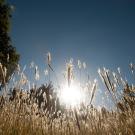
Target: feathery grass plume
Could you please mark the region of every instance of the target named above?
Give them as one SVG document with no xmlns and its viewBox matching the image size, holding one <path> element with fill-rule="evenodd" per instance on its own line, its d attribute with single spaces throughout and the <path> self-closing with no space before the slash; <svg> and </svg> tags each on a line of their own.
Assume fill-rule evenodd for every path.
<svg viewBox="0 0 135 135">
<path fill-rule="evenodd" d="M 17 64 L 17 66 L 16 70 L 18 75 L 20 74 L 21 70 L 21 68 L 19 64 Z"/>
<path fill-rule="evenodd" d="M 121 70 L 119 66 L 117 69 L 117 70 L 120 75 L 121 75 Z"/>
<path fill-rule="evenodd" d="M 69 63 L 71 63 L 72 64 L 74 60 L 73 58 L 70 58 Z"/>
<path fill-rule="evenodd" d="M 110 94 L 110 90 L 106 81 L 105 76 L 105 72 L 104 74 L 105 68 L 104 70 L 98 69 L 98 72 L 103 82 L 107 88 L 107 89 L 109 92 Z"/>
<path fill-rule="evenodd" d="M 48 70 L 46 70 L 48 69 L 44 70 L 45 77 L 46 76 L 48 75 Z"/>
<path fill-rule="evenodd" d="M 98 69 L 98 73 L 102 81 L 104 81 L 102 76 L 102 72 L 100 68 Z"/>
<path fill-rule="evenodd" d="M 49 82 L 50 84 L 50 76 L 51 78 L 50 74 L 50 70 L 52 70 L 54 72 L 53 68 L 51 66 L 51 62 L 52 58 L 51 57 L 51 53 L 49 51 L 47 54 L 47 58 L 48 70 Z"/>
<path fill-rule="evenodd" d="M 27 84 L 28 80 L 25 74 L 23 73 L 20 80 L 20 85 L 22 85 L 22 86 L 26 84 Z"/>
<path fill-rule="evenodd" d="M 102 71 L 99 69 L 98 72 L 101 78 L 107 89 L 107 90 L 110 94 L 115 105 L 117 104 L 117 99 L 115 95 L 112 90 L 112 86 L 111 81 L 108 74 L 109 73 L 107 69 L 104 67 Z"/>
<path fill-rule="evenodd" d="M 93 84 L 91 96 L 90 103 L 90 106 L 92 102 L 95 94 L 95 92 L 97 88 L 97 80 L 95 79 Z"/>
<path fill-rule="evenodd" d="M 47 61 L 48 65 L 51 65 L 51 53 L 49 51 L 47 54 Z"/>
<path fill-rule="evenodd" d="M 116 91 L 116 84 L 113 82 L 111 77 L 113 77 L 113 73 L 111 73 L 111 71 L 108 70 L 106 71 L 106 78 L 107 78 L 108 83 L 110 87 L 110 90 L 111 90 L 113 97 L 116 101 L 117 102 L 117 96 L 116 96 L 116 92 L 118 92 Z M 112 75 L 112 76 L 111 76 Z"/>
<path fill-rule="evenodd" d="M 48 69 L 44 70 L 45 76 L 49 75 L 48 76 L 49 80 L 48 78 L 50 84 L 51 82 L 50 83 L 51 78 L 51 71 L 52 71 L 56 80 L 57 86 L 60 87 L 60 84 L 56 73 L 54 69 L 51 64 L 52 59 L 51 54 L 49 51 L 47 54 L 47 61 Z"/>
<path fill-rule="evenodd" d="M 83 68 L 86 69 L 86 64 L 87 63 L 83 62 Z"/>
<path fill-rule="evenodd" d="M 47 54 L 47 60 L 48 68 L 48 72 L 46 69 L 46 73 L 49 77 L 49 84 L 51 79 L 50 76 L 51 78 L 51 74 L 50 70 L 53 72 L 56 79 L 56 80 L 58 87 L 60 86 L 59 83 L 59 81 L 56 73 L 51 64 L 52 59 L 51 54 L 49 51 Z"/>
<path fill-rule="evenodd" d="M 111 73 L 113 74 L 113 78 L 115 82 L 119 87 L 120 85 L 119 79 L 116 73 L 115 72 Z"/>
<path fill-rule="evenodd" d="M 6 79 L 7 71 L 6 67 L 2 67 L 4 66 L 0 63 L 0 82 L 1 80 L 0 84 L 1 82 L 1 87 L 4 87 L 4 94 L 3 92 L 5 98 L 7 90 L 6 83 Z"/>
<path fill-rule="evenodd" d="M 132 63 L 130 63 L 129 66 L 131 70 L 132 74 L 134 73 L 135 65 Z"/>
<path fill-rule="evenodd" d="M 24 66 L 22 72 L 20 66 L 18 63 L 17 68 L 17 73 L 19 76 L 20 77 L 18 82 L 16 82 L 16 86 L 19 90 L 21 86 L 25 85 L 28 81 L 28 80 L 25 74 L 24 73 L 26 69 L 26 65 Z"/>
<path fill-rule="evenodd" d="M 38 66 L 35 66 L 35 80 L 39 80 L 40 77 L 39 73 Z"/>
<path fill-rule="evenodd" d="M 26 69 L 26 65 L 24 65 L 22 72 L 23 73 Z"/>
<path fill-rule="evenodd" d="M 76 120 L 76 123 L 79 130 L 81 130 L 81 129 L 78 116 L 76 108 L 75 107 L 74 112 Z"/>
<path fill-rule="evenodd" d="M 69 62 L 69 63 L 66 64 L 67 70 L 67 75 L 68 87 L 70 87 L 73 75 L 73 64 Z"/>
<path fill-rule="evenodd" d="M 7 68 L 5 67 L 3 67 L 2 72 L 3 76 L 3 80 L 4 92 L 4 97 L 6 97 L 7 91 L 6 76 L 7 76 Z"/>
<path fill-rule="evenodd" d="M 4 78 L 6 78 L 7 74 L 7 69 L 8 68 L 4 67 Z"/>
<path fill-rule="evenodd" d="M 0 61 L 0 69 L 2 69 L 2 65 Z"/>
<path fill-rule="evenodd" d="M 129 65 L 129 67 L 130 67 L 133 78 L 135 81 L 135 73 L 134 75 L 135 68 L 135 64 L 133 64 L 132 61 Z"/>
<path fill-rule="evenodd" d="M 107 68 L 105 71 L 106 78 L 110 87 L 110 90 L 112 88 L 112 84 L 110 78 L 110 72 Z"/>
<path fill-rule="evenodd" d="M 107 84 L 110 91 L 113 92 L 114 92 L 113 85 L 112 86 L 113 83 L 111 79 L 111 74 L 110 76 L 111 72 L 109 70 L 104 68 L 104 75 L 106 83 Z"/>
<path fill-rule="evenodd" d="M 124 87 L 126 85 L 126 81 L 121 77 L 123 76 L 120 76 L 120 81 L 122 86 Z"/>
<path fill-rule="evenodd" d="M 0 62 L 0 78 L 2 80 L 0 80 L 2 84 L 4 81 L 4 71 L 3 66 Z"/>
<path fill-rule="evenodd" d="M 123 88 L 126 84 L 126 83 L 125 79 L 123 79 L 120 67 L 117 68 L 117 69 L 120 79 L 120 81 L 123 86 Z"/>
<path fill-rule="evenodd" d="M 78 66 L 78 68 L 81 69 L 82 65 L 80 60 L 78 60 L 78 64 L 77 62 Z"/>
<path fill-rule="evenodd" d="M 8 53 L 7 56 L 7 62 L 9 62 L 9 58 L 10 58 Z"/>
</svg>

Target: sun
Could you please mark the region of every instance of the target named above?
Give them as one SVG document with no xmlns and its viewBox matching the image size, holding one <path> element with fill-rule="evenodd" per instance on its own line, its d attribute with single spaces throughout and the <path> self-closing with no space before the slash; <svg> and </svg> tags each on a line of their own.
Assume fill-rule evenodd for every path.
<svg viewBox="0 0 135 135">
<path fill-rule="evenodd" d="M 83 93 L 81 91 L 80 87 L 76 84 L 72 84 L 69 86 L 67 85 L 63 86 L 62 91 L 61 89 L 60 97 L 61 103 L 66 105 L 68 107 L 73 107 L 81 105 L 80 104 L 83 100 Z"/>
</svg>

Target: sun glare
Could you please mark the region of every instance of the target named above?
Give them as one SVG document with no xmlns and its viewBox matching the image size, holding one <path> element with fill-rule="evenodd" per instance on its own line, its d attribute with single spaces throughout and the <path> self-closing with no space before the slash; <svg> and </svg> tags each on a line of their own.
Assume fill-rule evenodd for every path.
<svg viewBox="0 0 135 135">
<path fill-rule="evenodd" d="M 62 88 L 60 96 L 61 102 L 67 106 L 67 107 L 71 107 L 78 106 L 83 100 L 83 95 L 80 89 L 80 87 L 78 87 L 78 86 L 74 84 L 73 86 L 73 83 L 70 87 L 67 85 L 66 85 Z"/>
</svg>

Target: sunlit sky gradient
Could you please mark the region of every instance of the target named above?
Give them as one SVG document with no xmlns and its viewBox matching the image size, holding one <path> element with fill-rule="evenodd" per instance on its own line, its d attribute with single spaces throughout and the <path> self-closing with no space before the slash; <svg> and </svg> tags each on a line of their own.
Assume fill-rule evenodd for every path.
<svg viewBox="0 0 135 135">
<path fill-rule="evenodd" d="M 66 58 L 72 57 L 76 59 L 80 58 L 84 60 L 93 67 L 106 66 L 118 66 L 125 67 L 130 61 L 134 60 L 135 56 L 134 52 L 135 48 L 135 0 L 87 0 L 89 1 L 83 0 L 37 0 L 39 1 L 25 0 L 22 1 L 18 0 L 9 0 L 9 2 L 15 6 L 15 11 L 13 15 L 12 24 L 12 38 L 14 45 L 21 54 L 21 63 L 26 63 L 33 60 L 40 64 L 42 63 L 43 57 L 48 50 L 53 54 L 54 59 L 58 62 L 62 62 Z"/>
<path fill-rule="evenodd" d="M 20 63 L 23 65 L 28 64 L 32 61 L 39 65 L 42 70 L 45 68 L 45 56 L 48 51 L 52 52 L 53 61 L 53 65 L 57 71 L 61 71 L 64 66 L 66 60 L 72 57 L 76 60 L 86 61 L 90 74 L 96 76 L 96 72 L 98 68 L 104 66 L 108 68 L 115 69 L 118 67 L 121 67 L 123 71 L 127 71 L 129 62 L 135 62 L 135 1 L 133 0 L 67 0 L 9 0 L 7 1 L 15 6 L 15 10 L 13 14 L 12 21 L 12 29 L 11 34 L 13 43 L 17 50 L 21 55 Z"/>
</svg>

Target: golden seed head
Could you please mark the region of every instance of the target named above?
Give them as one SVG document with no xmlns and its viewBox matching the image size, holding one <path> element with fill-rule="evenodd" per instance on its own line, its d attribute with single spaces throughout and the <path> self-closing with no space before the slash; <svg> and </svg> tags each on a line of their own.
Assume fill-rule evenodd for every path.
<svg viewBox="0 0 135 135">
<path fill-rule="evenodd" d="M 51 53 L 49 51 L 47 54 L 47 60 L 49 66 L 51 63 Z"/>
</svg>

